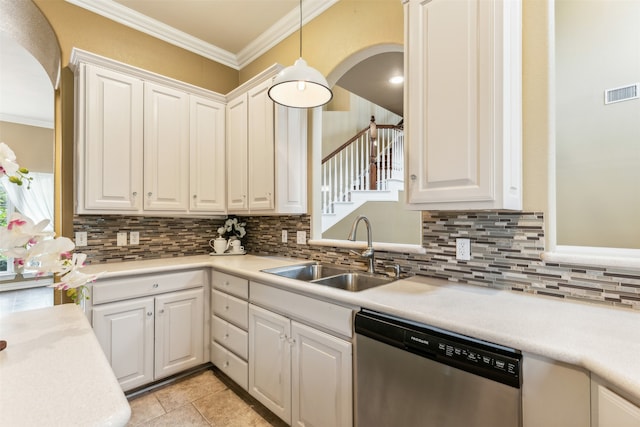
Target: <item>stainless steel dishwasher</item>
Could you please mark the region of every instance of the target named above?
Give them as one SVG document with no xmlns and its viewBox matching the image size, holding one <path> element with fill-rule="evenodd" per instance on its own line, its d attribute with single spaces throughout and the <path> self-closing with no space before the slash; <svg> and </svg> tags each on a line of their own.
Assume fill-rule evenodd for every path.
<svg viewBox="0 0 640 427">
<path fill-rule="evenodd" d="M 407 320 L 367 310 L 361 310 L 355 316 L 356 348 L 356 387 L 355 391 L 356 409 L 355 420 L 358 427 L 518 427 L 522 426 L 521 381 L 521 353 L 516 350 L 482 341 Z"/>
</svg>

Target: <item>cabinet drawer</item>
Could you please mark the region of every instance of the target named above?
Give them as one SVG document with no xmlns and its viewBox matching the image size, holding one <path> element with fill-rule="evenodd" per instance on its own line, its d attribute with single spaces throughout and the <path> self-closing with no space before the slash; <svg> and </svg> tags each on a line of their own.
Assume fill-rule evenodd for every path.
<svg viewBox="0 0 640 427">
<path fill-rule="evenodd" d="M 213 271 L 212 276 L 212 283 L 214 288 L 224 292 L 244 299 L 248 299 L 248 288 L 249 290 L 248 280 L 238 277 L 216 271 Z"/>
<path fill-rule="evenodd" d="M 92 286 L 92 301 L 93 305 L 109 302 L 152 295 L 173 291 L 197 287 L 201 287 L 205 285 L 206 275 L 203 270 L 192 270 L 158 275 L 138 275 L 115 279 L 101 279 Z"/>
<path fill-rule="evenodd" d="M 214 314 L 246 330 L 248 327 L 248 302 L 226 294 L 216 290 L 212 290 L 212 306 Z"/>
<path fill-rule="evenodd" d="M 214 341 L 211 341 L 212 363 L 239 385 L 246 391 L 248 388 L 248 366 L 247 362 L 241 359 Z"/>
<path fill-rule="evenodd" d="M 286 315 L 290 317 L 302 320 L 306 323 L 310 323 L 337 333 L 349 338 L 353 336 L 353 310 L 349 308 L 328 302 L 290 292 L 259 283 L 255 282 L 251 282 L 251 302 L 261 306 Z"/>
<path fill-rule="evenodd" d="M 212 336 L 214 340 L 247 361 L 248 349 L 248 333 L 245 331 L 216 316 L 212 316 Z"/>
</svg>

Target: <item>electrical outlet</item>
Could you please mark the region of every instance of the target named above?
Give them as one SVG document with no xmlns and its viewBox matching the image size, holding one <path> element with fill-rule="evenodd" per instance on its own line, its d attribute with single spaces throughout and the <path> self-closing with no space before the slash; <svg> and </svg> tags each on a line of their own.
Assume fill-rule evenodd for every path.
<svg viewBox="0 0 640 427">
<path fill-rule="evenodd" d="M 306 244 L 306 231 L 297 231 L 296 238 L 297 244 L 304 245 Z"/>
<path fill-rule="evenodd" d="M 76 247 L 82 247 L 87 246 L 87 232 L 76 232 L 75 235 L 75 243 Z"/>
<path fill-rule="evenodd" d="M 471 259 L 470 239 L 466 238 L 456 238 L 456 259 L 459 260 L 467 261 Z"/>
<path fill-rule="evenodd" d="M 137 231 L 131 231 L 129 235 L 129 244 L 132 245 L 138 245 L 139 243 L 139 232 Z"/>
<path fill-rule="evenodd" d="M 127 244 L 127 233 L 125 232 L 118 232 L 117 235 L 117 246 L 126 246 Z"/>
<path fill-rule="evenodd" d="M 283 243 L 287 243 L 288 239 L 288 234 L 287 230 L 282 230 L 282 235 L 281 242 Z"/>
</svg>

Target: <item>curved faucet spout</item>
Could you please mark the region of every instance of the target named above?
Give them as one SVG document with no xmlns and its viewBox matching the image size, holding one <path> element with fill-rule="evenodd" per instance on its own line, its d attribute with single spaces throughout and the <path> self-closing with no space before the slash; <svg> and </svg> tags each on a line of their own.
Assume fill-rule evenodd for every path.
<svg viewBox="0 0 640 427">
<path fill-rule="evenodd" d="M 355 242 L 356 236 L 357 228 L 360 221 L 364 221 L 367 229 L 367 249 L 359 255 L 368 259 L 368 273 L 375 273 L 375 253 L 373 248 L 372 239 L 372 228 L 369 219 L 363 215 L 359 215 L 355 220 L 352 226 L 351 230 L 349 234 L 348 239 Z"/>
</svg>

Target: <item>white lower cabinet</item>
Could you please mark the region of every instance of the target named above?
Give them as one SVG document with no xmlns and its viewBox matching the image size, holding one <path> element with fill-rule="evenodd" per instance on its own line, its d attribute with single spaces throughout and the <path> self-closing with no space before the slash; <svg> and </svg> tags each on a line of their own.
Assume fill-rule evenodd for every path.
<svg viewBox="0 0 640 427">
<path fill-rule="evenodd" d="M 93 325 L 94 331 L 123 390 L 128 390 L 153 381 L 154 359 L 154 298 L 140 298 L 129 301 L 123 301 L 102 305 L 93 309 Z"/>
<path fill-rule="evenodd" d="M 211 305 L 212 309 L 211 322 L 211 362 L 245 390 L 248 390 L 248 304 L 247 300 L 248 294 L 248 280 L 216 271 L 212 271 L 212 280 Z"/>
<path fill-rule="evenodd" d="M 205 272 L 190 272 L 169 274 L 162 277 L 147 276 L 136 283 L 136 278 L 107 280 L 95 285 L 92 312 L 92 322 L 95 334 L 123 390 L 127 391 L 205 363 L 204 354 L 207 341 L 205 337 L 205 294 L 204 287 L 161 293 L 167 290 L 204 282 Z M 127 289 L 135 294 L 141 290 L 148 282 L 150 296 L 127 299 Z M 103 304 L 103 300 L 122 299 Z"/>
<path fill-rule="evenodd" d="M 636 427 L 640 426 L 640 407 L 625 398 L 611 389 L 606 382 L 592 375 L 591 388 L 591 427 Z"/>
<path fill-rule="evenodd" d="M 588 427 L 590 423 L 590 402 L 589 393 L 590 375 L 588 371 L 578 367 L 526 352 L 523 356 L 522 388 L 523 410 L 523 427 Z"/>
<path fill-rule="evenodd" d="M 249 393 L 286 422 L 294 426 L 352 426 L 352 343 L 336 337 L 250 303 L 249 308 Z"/>
</svg>

